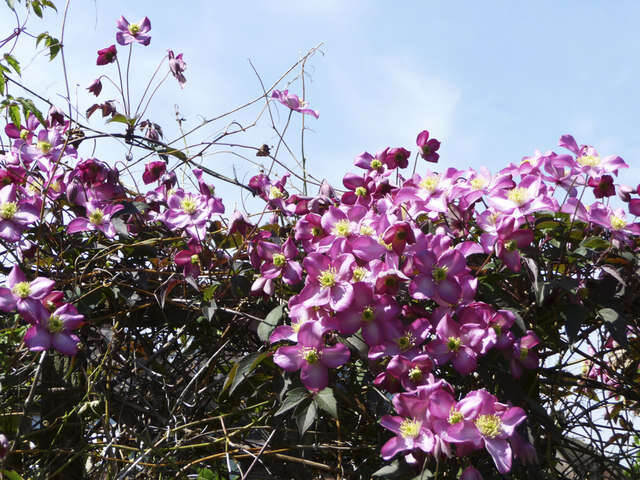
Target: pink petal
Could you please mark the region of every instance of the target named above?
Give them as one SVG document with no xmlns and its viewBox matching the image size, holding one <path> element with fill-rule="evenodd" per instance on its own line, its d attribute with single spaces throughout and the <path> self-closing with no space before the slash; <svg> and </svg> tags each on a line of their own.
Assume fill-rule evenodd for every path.
<svg viewBox="0 0 640 480">
<path fill-rule="evenodd" d="M 321 362 L 330 368 L 335 368 L 344 364 L 349 360 L 350 356 L 350 351 L 343 343 L 338 343 L 331 347 L 325 347 L 322 351 L 321 358 Z"/>
<path fill-rule="evenodd" d="M 302 357 L 301 352 L 301 347 L 297 346 L 282 346 L 274 353 L 273 358 L 274 363 L 283 369 L 290 372 L 299 370 L 306 363 Z"/>
<path fill-rule="evenodd" d="M 309 364 L 305 362 L 301 369 L 300 377 L 303 384 L 308 390 L 315 391 L 321 390 L 327 387 L 329 382 L 328 377 L 328 372 L 327 367 L 320 362 Z"/>
<path fill-rule="evenodd" d="M 512 452 L 509 443 L 505 440 L 497 438 L 491 439 L 485 437 L 485 446 L 490 455 L 491 455 L 498 470 L 502 474 L 506 474 L 511 470 L 512 462 Z"/>
</svg>

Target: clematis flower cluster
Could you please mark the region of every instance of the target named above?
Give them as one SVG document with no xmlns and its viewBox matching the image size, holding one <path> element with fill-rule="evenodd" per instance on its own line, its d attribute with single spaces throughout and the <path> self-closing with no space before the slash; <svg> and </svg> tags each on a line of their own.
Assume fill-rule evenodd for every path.
<svg viewBox="0 0 640 480">
<path fill-rule="evenodd" d="M 571 136 L 562 136 L 560 145 L 572 151 L 573 155 L 539 152 L 492 175 L 487 169 L 428 171 L 405 178 L 400 171 L 408 166 L 409 150 L 389 147 L 373 155 L 365 151 L 354 161 L 365 173 L 347 173 L 343 182 L 347 190 L 340 198 L 330 197 L 321 202 L 311 200 L 292 209 L 287 205 L 283 179 L 276 183 L 263 173 L 253 178 L 250 185 L 280 215 L 295 216 L 294 240 L 287 238 L 285 247 L 256 238 L 253 248 L 254 267 L 261 272 L 254 283 L 253 294 L 268 295 L 301 282 L 300 293 L 289 297 L 289 322 L 276 328 L 269 340 L 277 346 L 273 361 L 287 372 L 300 371 L 301 383 L 314 393 L 330 385 L 333 372 L 349 361 L 347 338 L 355 336 L 366 344 L 375 384 L 391 393 L 397 416 L 384 416 L 380 423 L 396 435 L 381 450 L 385 460 L 401 454 L 411 463 L 425 455 L 462 457 L 485 448 L 501 474 L 511 471 L 514 452 L 529 452 L 532 447 L 515 431 L 527 418 L 523 409 L 503 402 L 486 389 L 458 392 L 441 378 L 445 375 L 470 376 L 485 364 L 485 358 L 504 359 L 503 368 L 517 379 L 538 369 L 541 343 L 533 325 L 517 326 L 515 313 L 496 308 L 478 299 L 477 265 L 491 260 L 497 270 L 519 272 L 535 247 L 534 214 L 565 215 L 569 212 L 591 230 L 610 229 L 612 242 L 624 243 L 640 233 L 640 224 L 629 220 L 623 210 L 614 210 L 599 201 L 605 194 L 597 194 L 595 204 L 582 204 L 581 190 L 601 184 L 599 192 L 609 192 L 612 176 L 627 165 L 617 156 L 601 158 L 592 147 L 578 146 Z M 438 145 L 425 130 L 418 137 L 419 154 L 428 162 L 436 162 Z M 285 275 L 282 268 L 298 257 L 303 254 L 302 269 Z M 466 476 L 472 479 L 477 471 L 467 469 Z M 523 462 L 532 456 L 523 453 Z M 633 202 L 631 189 L 627 201 Z"/>
</svg>

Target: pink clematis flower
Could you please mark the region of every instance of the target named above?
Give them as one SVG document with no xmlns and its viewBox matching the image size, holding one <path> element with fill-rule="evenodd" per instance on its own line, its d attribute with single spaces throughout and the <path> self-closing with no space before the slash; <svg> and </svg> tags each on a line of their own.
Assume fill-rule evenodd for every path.
<svg viewBox="0 0 640 480">
<path fill-rule="evenodd" d="M 521 408 L 508 406 L 497 402 L 497 398 L 483 389 L 471 392 L 457 404 L 456 408 L 451 411 L 449 418 L 450 425 L 446 433 L 447 440 L 454 443 L 468 444 L 476 448 L 485 448 L 492 457 L 499 472 L 503 474 L 507 473 L 511 470 L 512 462 L 512 451 L 508 440 L 514 435 L 516 427 L 526 419 L 526 414 Z"/>
<path fill-rule="evenodd" d="M 77 217 L 68 224 L 67 229 L 67 233 L 75 233 L 85 231 L 101 231 L 106 237 L 111 238 L 115 237 L 116 231 L 111 221 L 113 215 L 125 207 L 121 204 L 103 206 L 102 202 L 92 199 L 85 204 L 87 217 Z"/>
<path fill-rule="evenodd" d="M 317 111 L 309 108 L 305 108 L 308 104 L 303 100 L 299 99 L 297 95 L 288 93 L 288 90 L 280 91 L 275 89 L 272 93 L 272 98 L 276 99 L 281 103 L 291 109 L 291 110 L 299 112 L 303 114 L 309 114 L 313 116 L 317 119 L 319 115 Z"/>
<path fill-rule="evenodd" d="M 0 189 L 0 238 L 13 243 L 20 241 L 23 231 L 38 220 L 39 216 L 39 209 L 34 205 L 17 199 L 16 192 L 17 188 L 15 184 L 10 184 Z"/>
<path fill-rule="evenodd" d="M 41 302 L 52 290 L 54 286 L 54 281 L 43 277 L 38 277 L 29 283 L 24 274 L 16 264 L 7 276 L 6 284 L 8 288 L 0 287 L 0 310 L 6 312 L 17 310 L 28 322 L 34 322 L 43 316 L 46 316 L 46 311 Z"/>
<path fill-rule="evenodd" d="M 79 314 L 75 306 L 67 303 L 58 308 L 50 314 L 45 315 L 39 318 L 37 322 L 28 329 L 24 338 L 25 343 L 30 350 L 35 351 L 40 351 L 47 350 L 52 347 L 61 353 L 70 356 L 77 354 L 79 338 L 74 334 L 70 332 L 80 327 L 84 322 L 84 316 Z"/>
<path fill-rule="evenodd" d="M 146 164 L 144 172 L 142 176 L 143 181 L 146 185 L 151 183 L 159 179 L 166 171 L 166 163 L 163 161 L 153 161 Z"/>
<path fill-rule="evenodd" d="M 326 346 L 324 339 L 324 329 L 319 322 L 306 322 L 300 326 L 298 333 L 298 344 L 294 346 L 282 346 L 274 354 L 273 359 L 276 364 L 285 370 L 291 372 L 300 370 L 300 377 L 303 384 L 309 391 L 316 392 L 327 387 L 329 382 L 328 373 L 328 368 L 336 368 L 347 362 L 350 357 L 350 352 L 344 344 L 338 343 L 332 346 Z"/>
<path fill-rule="evenodd" d="M 121 16 L 117 23 L 118 32 L 116 34 L 116 39 L 119 45 L 127 45 L 135 41 L 145 46 L 149 45 L 152 36 L 144 35 L 149 32 L 151 28 L 150 20 L 145 16 L 139 23 L 129 23 L 124 16 Z"/>
</svg>

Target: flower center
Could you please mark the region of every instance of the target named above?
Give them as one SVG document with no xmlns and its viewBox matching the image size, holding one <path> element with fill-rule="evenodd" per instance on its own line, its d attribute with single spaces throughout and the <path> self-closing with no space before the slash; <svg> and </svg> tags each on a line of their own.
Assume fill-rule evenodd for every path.
<svg viewBox="0 0 640 480">
<path fill-rule="evenodd" d="M 361 317 L 364 322 L 368 322 L 372 320 L 374 317 L 374 311 L 372 307 L 368 306 L 363 311 Z"/>
<path fill-rule="evenodd" d="M 456 424 L 460 422 L 464 419 L 463 414 L 459 411 L 454 408 L 456 407 L 452 407 L 450 411 L 450 414 L 448 418 L 448 423 L 454 425 L 452 424 Z"/>
<path fill-rule="evenodd" d="M 314 364 L 318 362 L 320 358 L 320 356 L 318 352 L 315 348 L 310 347 L 303 349 L 302 356 L 306 362 L 310 364 Z"/>
<path fill-rule="evenodd" d="M 291 323 L 291 327 L 296 334 L 297 334 L 303 324 L 305 323 L 304 320 L 301 320 L 298 322 Z"/>
<path fill-rule="evenodd" d="M 422 372 L 420 368 L 416 366 L 417 367 L 414 367 L 409 371 L 408 376 L 411 381 L 418 381 L 422 379 Z"/>
<path fill-rule="evenodd" d="M 188 197 L 183 199 L 180 205 L 183 211 L 189 215 L 192 215 L 196 212 L 197 208 L 197 204 L 192 198 Z"/>
<path fill-rule="evenodd" d="M 584 166 L 594 167 L 599 165 L 601 161 L 600 157 L 598 156 L 588 155 L 584 155 L 579 157 L 575 160 L 581 165 Z"/>
<path fill-rule="evenodd" d="M 623 218 L 614 215 L 613 214 L 610 218 L 611 227 L 615 230 L 619 230 L 625 228 L 627 224 Z"/>
<path fill-rule="evenodd" d="M 138 24 L 134 23 L 133 23 L 128 26 L 128 30 L 130 34 L 135 36 L 135 35 L 139 33 L 140 29 L 140 27 Z"/>
<path fill-rule="evenodd" d="M 442 281 L 447 278 L 448 267 L 444 266 L 442 267 L 437 267 L 433 269 L 432 274 L 433 279 L 436 283 L 440 283 Z"/>
<path fill-rule="evenodd" d="M 283 254 L 279 253 L 275 253 L 272 258 L 273 262 L 273 264 L 277 267 L 283 267 L 286 263 L 286 258 Z"/>
<path fill-rule="evenodd" d="M 449 350 L 453 352 L 457 352 L 459 350 L 462 343 L 461 339 L 458 337 L 449 337 L 447 341 L 447 346 Z"/>
<path fill-rule="evenodd" d="M 333 235 L 339 237 L 346 237 L 350 235 L 351 229 L 350 223 L 347 219 L 343 219 L 336 222 L 332 231 Z"/>
<path fill-rule="evenodd" d="M 393 245 L 390 243 L 385 242 L 383 238 L 379 238 L 377 242 L 387 250 L 390 251 L 393 249 Z"/>
<path fill-rule="evenodd" d="M 381 168 L 382 168 L 383 165 L 381 161 L 377 159 L 373 159 L 370 164 L 370 167 L 373 169 L 377 170 Z"/>
<path fill-rule="evenodd" d="M 270 198 L 273 199 L 283 198 L 284 196 L 283 192 L 277 187 L 275 186 L 271 186 L 270 189 Z"/>
<path fill-rule="evenodd" d="M 480 415 L 475 422 L 476 426 L 482 435 L 486 437 L 493 438 L 497 437 L 501 433 L 502 429 L 502 422 L 500 418 L 496 415 L 490 415 L 486 414 L 484 415 Z"/>
<path fill-rule="evenodd" d="M 529 350 L 527 347 L 520 347 L 520 360 L 523 361 L 527 358 Z"/>
<path fill-rule="evenodd" d="M 526 188 L 521 187 L 517 187 L 510 190 L 508 194 L 508 199 L 513 202 L 519 206 L 523 205 L 527 201 L 529 196 Z"/>
<path fill-rule="evenodd" d="M 366 276 L 367 275 L 367 271 L 365 268 L 361 267 L 356 267 L 353 271 L 353 277 L 352 277 L 354 282 L 359 282 L 363 280 Z"/>
<path fill-rule="evenodd" d="M 512 239 L 505 242 L 505 246 L 506 250 L 512 252 L 516 250 L 517 248 L 517 244 L 515 240 Z"/>
<path fill-rule="evenodd" d="M 95 210 L 89 215 L 89 222 L 95 225 L 98 225 L 102 223 L 104 218 L 104 212 L 100 209 L 99 208 Z"/>
<path fill-rule="evenodd" d="M 199 257 L 197 254 L 193 254 L 190 258 L 190 263 L 194 265 L 199 264 L 200 262 Z"/>
<path fill-rule="evenodd" d="M 401 436 L 405 438 L 413 439 L 419 436 L 422 423 L 414 419 L 405 418 L 401 423 L 399 428 Z"/>
<path fill-rule="evenodd" d="M 26 140 L 30 132 L 26 129 L 22 129 L 19 135 L 22 140 Z"/>
<path fill-rule="evenodd" d="M 496 334 L 496 335 L 500 336 L 502 333 L 502 328 L 499 324 L 495 324 L 491 326 Z"/>
<path fill-rule="evenodd" d="M 330 268 L 323 271 L 317 277 L 318 281 L 323 288 L 330 288 L 336 285 L 336 272 L 334 268 Z"/>
<path fill-rule="evenodd" d="M 360 228 L 360 234 L 368 236 L 374 235 L 375 231 L 371 226 L 367 225 L 362 225 Z"/>
<path fill-rule="evenodd" d="M 316 237 L 322 234 L 322 230 L 320 227 L 314 226 L 311 231 L 312 235 L 315 237 Z"/>
<path fill-rule="evenodd" d="M 478 178 L 475 178 L 470 181 L 471 185 L 475 190 L 479 190 L 484 188 L 487 182 L 485 178 L 480 177 L 476 177 Z"/>
<path fill-rule="evenodd" d="M 49 142 L 45 141 L 38 141 L 37 143 L 37 147 L 41 152 L 45 154 L 49 153 L 52 147 L 52 146 Z"/>
<path fill-rule="evenodd" d="M 362 196 L 360 197 L 367 195 L 367 189 L 364 187 L 360 186 L 355 189 L 355 194 L 358 196 Z"/>
<path fill-rule="evenodd" d="M 29 297 L 31 291 L 30 287 L 30 283 L 25 281 L 26 282 L 20 282 L 15 285 L 12 290 L 12 293 L 16 296 L 23 299 Z"/>
<path fill-rule="evenodd" d="M 439 176 L 436 175 L 432 175 L 422 180 L 419 185 L 424 189 L 431 192 L 435 191 L 438 186 L 439 182 Z"/>
<path fill-rule="evenodd" d="M 396 342 L 401 351 L 405 351 L 409 349 L 413 346 L 413 336 L 410 332 L 397 339 Z"/>
<path fill-rule="evenodd" d="M 64 325 L 59 315 L 51 315 L 47 323 L 47 329 L 48 329 L 50 333 L 57 333 L 63 330 L 64 329 Z"/>
<path fill-rule="evenodd" d="M 18 207 L 16 202 L 8 202 L 0 204 L 0 216 L 2 219 L 9 220 L 13 218 L 18 211 Z"/>
</svg>

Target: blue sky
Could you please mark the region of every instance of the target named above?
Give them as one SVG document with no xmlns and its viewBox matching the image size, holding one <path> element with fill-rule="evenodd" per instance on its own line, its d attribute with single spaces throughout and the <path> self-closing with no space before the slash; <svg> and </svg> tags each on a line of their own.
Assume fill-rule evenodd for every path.
<svg viewBox="0 0 640 480">
<path fill-rule="evenodd" d="M 403 146 L 415 152 L 415 135 L 424 128 L 442 141 L 440 168 L 451 166 L 461 168 L 487 166 L 494 171 L 538 150 L 556 149 L 559 136 L 571 132 L 580 143 L 593 144 L 603 155 L 619 153 L 632 167 L 621 175 L 623 182 L 636 185 L 640 176 L 640 96 L 638 92 L 640 38 L 637 34 L 640 3 L 629 1 L 448 2 L 442 1 L 371 2 L 327 0 L 283 1 L 188 2 L 71 0 L 65 45 L 74 102 L 82 112 L 94 101 L 83 90 L 98 74 L 117 75 L 114 66 L 95 67 L 96 50 L 115 42 L 115 22 L 122 13 L 132 22 L 148 15 L 152 24 L 152 45 L 134 50 L 132 89 L 141 94 L 146 80 L 168 48 L 184 53 L 188 83 L 181 91 L 172 77 L 158 92 L 147 116 L 163 126 L 167 140 L 177 135 L 174 106 L 179 105 L 186 129 L 258 96 L 262 90 L 246 59 L 251 58 L 266 85 L 270 85 L 306 51 L 323 41 L 322 54 L 316 54 L 308 64 L 307 99 L 320 113 L 320 120 L 306 118 L 305 150 L 311 172 L 336 183 L 352 165 L 353 157 L 365 149 L 373 153 L 386 146 Z M 18 49 L 26 81 L 52 100 L 65 91 L 58 65 L 50 66 L 41 58 L 22 55 Z M 221 147 L 203 160 L 208 167 L 228 173 L 234 168 L 246 181 L 258 168 Z M 275 144 L 277 139 L 265 116 L 257 127 L 235 141 L 250 145 Z M 58 36 L 64 4 L 58 4 L 61 13 L 28 23 L 32 34 L 46 29 Z M 297 156 L 299 151 L 300 116 L 294 116 L 289 139 Z M 107 160 L 123 159 L 124 148 L 103 146 L 99 153 Z M 254 108 L 229 118 L 245 124 L 253 121 L 260 108 Z M 225 128 L 222 122 L 207 127 L 196 140 L 207 140 Z M 4 11 L 0 21 L 3 32 L 9 32 L 13 26 Z M 106 84 L 101 99 L 116 98 Z M 278 107 L 280 126 L 287 119 L 287 111 Z M 96 116 L 90 124 L 102 129 L 102 121 Z M 301 93 L 300 83 L 294 83 L 291 90 Z"/>
</svg>

